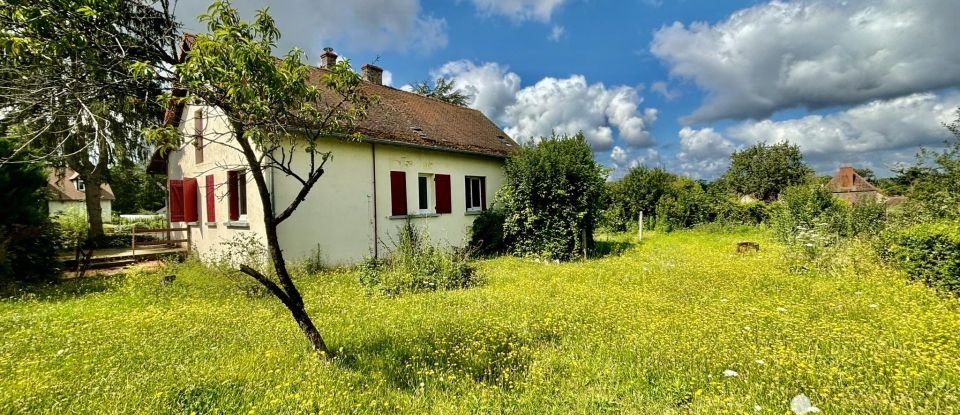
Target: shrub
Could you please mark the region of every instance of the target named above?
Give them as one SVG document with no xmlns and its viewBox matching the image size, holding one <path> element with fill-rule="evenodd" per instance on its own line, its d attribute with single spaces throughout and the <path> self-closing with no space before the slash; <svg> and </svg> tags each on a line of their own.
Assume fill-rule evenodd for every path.
<svg viewBox="0 0 960 415">
<path fill-rule="evenodd" d="M 484 211 L 476 217 L 472 225 L 471 232 L 471 239 L 469 245 L 472 251 L 479 255 L 494 255 L 506 252 L 507 248 L 504 241 L 504 225 L 505 215 L 503 211 L 496 207 Z"/>
<path fill-rule="evenodd" d="M 882 203 L 875 201 L 863 201 L 853 204 L 849 212 L 847 236 L 857 236 L 874 237 L 880 234 L 885 228 L 887 217 L 886 210 L 886 206 Z"/>
<path fill-rule="evenodd" d="M 943 289 L 956 295 L 960 294 L 960 224 L 953 222 L 940 222 L 915 225 L 899 231 L 894 238 L 890 251 L 894 260 L 907 274 L 912 281 L 920 281 L 932 287 Z"/>
<path fill-rule="evenodd" d="M 459 289 L 479 285 L 480 281 L 469 263 L 469 251 L 443 249 L 430 244 L 426 235 L 410 223 L 400 228 L 399 238 L 392 253 L 384 259 L 368 258 L 359 265 L 360 283 L 372 291 L 391 296 L 399 295 L 403 293 Z"/>
<path fill-rule="evenodd" d="M 508 160 L 506 167 L 506 181 L 500 194 L 505 214 L 504 237 L 511 250 L 518 255 L 529 255 L 561 260 L 568 260 L 577 256 L 582 250 L 593 248 L 593 232 L 599 219 L 604 191 L 605 169 L 593 159 L 592 151 L 581 133 L 573 137 L 556 136 L 542 139 L 538 144 L 525 146 Z"/>
<path fill-rule="evenodd" d="M 802 185 L 790 187 L 784 190 L 781 201 L 777 204 L 771 217 L 771 225 L 777 237 L 783 241 L 790 243 L 796 242 L 797 236 L 802 229 L 816 229 L 820 234 L 846 235 L 848 226 L 848 212 L 850 208 L 842 201 L 831 194 L 826 188 L 819 186 Z"/>
<path fill-rule="evenodd" d="M 770 216 L 770 211 L 769 204 L 757 201 L 747 202 L 742 202 L 724 197 L 719 197 L 713 201 L 713 209 L 714 221 L 731 225 L 757 225 L 767 222 Z"/>
<path fill-rule="evenodd" d="M 690 228 L 697 224 L 707 222 L 709 215 L 709 202 L 706 194 L 699 183 L 689 178 L 683 177 L 676 177 L 667 188 L 667 192 L 658 202 L 656 208 L 656 221 L 658 229 L 668 232 L 677 229 Z"/>
</svg>

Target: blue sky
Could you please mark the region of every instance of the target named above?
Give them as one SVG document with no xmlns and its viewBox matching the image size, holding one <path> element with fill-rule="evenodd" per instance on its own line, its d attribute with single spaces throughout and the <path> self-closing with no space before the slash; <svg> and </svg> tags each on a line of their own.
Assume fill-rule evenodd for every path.
<svg viewBox="0 0 960 415">
<path fill-rule="evenodd" d="M 725 170 L 730 152 L 758 142 L 795 142 L 818 171 L 828 174 L 842 164 L 870 167 L 885 176 L 898 163 L 911 161 L 919 146 L 937 147 L 950 137 L 941 124 L 955 118 L 954 110 L 960 105 L 960 44 L 954 22 L 960 11 L 960 2 L 949 0 L 906 2 L 895 0 L 712 1 L 704 0 L 517 0 L 273 1 L 236 0 L 232 3 L 249 17 L 256 8 L 268 6 L 284 33 L 280 48 L 302 47 L 313 62 L 323 47 L 330 46 L 356 66 L 375 61 L 389 73 L 384 78 L 397 88 L 423 79 L 448 78 L 472 97 L 470 105 L 480 110 L 520 141 L 557 131 L 566 134 L 584 130 L 599 161 L 613 168 L 616 177 L 638 164 L 657 165 L 695 177 L 711 179 Z M 189 31 L 201 28 L 192 19 L 208 5 L 204 0 L 181 0 L 177 10 Z"/>
</svg>

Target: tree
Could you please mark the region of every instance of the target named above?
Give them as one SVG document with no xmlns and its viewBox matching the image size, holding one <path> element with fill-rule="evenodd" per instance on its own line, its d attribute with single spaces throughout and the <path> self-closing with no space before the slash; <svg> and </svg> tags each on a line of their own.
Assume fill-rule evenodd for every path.
<svg viewBox="0 0 960 415">
<path fill-rule="evenodd" d="M 505 214 L 504 238 L 515 254 L 542 256 L 553 259 L 567 260 L 578 256 L 582 251 L 593 247 L 593 232 L 600 217 L 606 170 L 593 159 L 592 152 L 582 133 L 573 137 L 557 136 L 542 139 L 538 144 L 526 145 L 507 161 L 505 182 L 499 194 Z"/>
<path fill-rule="evenodd" d="M 775 201 L 784 188 L 804 183 L 814 171 L 804 163 L 799 147 L 788 142 L 771 145 L 761 143 L 742 150 L 736 151 L 731 155 L 731 165 L 725 174 L 724 179 L 732 189 L 740 195 L 750 195 L 764 201 Z"/>
<path fill-rule="evenodd" d="M 638 166 L 630 169 L 620 181 L 619 195 L 614 198 L 622 201 L 624 212 L 628 220 L 636 220 L 640 212 L 644 212 L 648 219 L 645 223 L 652 224 L 656 222 L 656 208 L 662 197 L 666 194 L 671 183 L 675 180 L 676 176 L 659 167 L 651 168 L 644 166 Z"/>
<path fill-rule="evenodd" d="M 0 287 L 11 282 L 33 281 L 53 278 L 58 275 L 55 247 L 55 230 L 47 215 L 46 173 L 41 165 L 15 162 L 0 168 L 0 195 L 7 203 L 0 213 Z M 0 157 L 14 161 L 20 161 L 31 156 L 24 151 L 14 157 L 15 148 L 11 142 L 4 137 L 6 128 L 0 127 Z"/>
<path fill-rule="evenodd" d="M 0 48 L 0 105 L 5 109 L 3 123 L 24 125 L 26 133 L 16 137 L 13 156 L 32 148 L 32 158 L 21 162 L 71 166 L 86 184 L 86 207 L 90 229 L 88 242 L 103 235 L 100 207 L 100 185 L 108 180 L 108 166 L 114 161 L 142 156 L 145 149 L 140 131 L 143 126 L 160 121 L 162 110 L 153 99 L 171 79 L 169 69 L 176 61 L 174 41 L 179 26 L 170 12 L 169 0 L 0 0 Z M 132 70 L 135 66 L 152 68 L 153 77 L 135 76 Z"/>
<path fill-rule="evenodd" d="M 854 171 L 862 178 L 872 184 L 876 184 L 877 178 L 873 170 L 869 168 L 855 168 Z"/>
<path fill-rule="evenodd" d="M 186 91 L 185 102 L 198 102 L 217 108 L 233 130 L 223 137 L 206 138 L 233 149 L 242 155 L 243 165 L 255 184 L 262 208 L 267 248 L 274 276 L 244 264 L 239 269 L 261 284 L 286 307 L 316 352 L 327 359 L 333 356 L 306 310 L 302 296 L 289 274 L 277 233 L 278 226 L 292 216 L 324 173 L 324 166 L 331 154 L 319 151 L 318 140 L 331 137 L 360 137 L 350 134 L 356 122 L 364 117 L 371 99 L 362 94 L 360 76 L 351 69 L 349 61 L 343 60 L 328 69 L 322 76 L 320 88 L 307 82 L 309 67 L 302 63 L 305 54 L 295 48 L 279 59 L 272 55 L 280 34 L 272 17 L 263 9 L 257 12 L 253 22 L 244 22 L 228 1 L 215 1 L 199 20 L 207 24 L 207 33 L 196 35 L 183 63 L 176 65 L 180 83 Z M 274 207 L 266 175 L 267 170 L 286 176 L 301 186 L 294 199 L 285 207 Z M 151 129 L 148 134 L 151 139 L 169 148 L 178 147 L 182 140 L 175 125 Z M 302 154 L 307 158 L 294 163 L 294 154 Z M 164 101 L 176 99 L 169 94 Z"/>
<path fill-rule="evenodd" d="M 144 165 L 130 162 L 122 162 L 109 167 L 109 180 L 112 184 L 112 189 L 115 195 L 115 199 L 112 203 L 112 211 L 122 214 L 152 213 L 164 207 L 166 195 L 165 180 L 159 176 L 148 174 Z"/>
<path fill-rule="evenodd" d="M 438 78 L 432 87 L 428 81 L 420 81 L 413 86 L 413 92 L 420 95 L 433 98 L 459 106 L 466 106 L 471 97 L 456 88 L 453 81 L 442 78 Z"/>
</svg>

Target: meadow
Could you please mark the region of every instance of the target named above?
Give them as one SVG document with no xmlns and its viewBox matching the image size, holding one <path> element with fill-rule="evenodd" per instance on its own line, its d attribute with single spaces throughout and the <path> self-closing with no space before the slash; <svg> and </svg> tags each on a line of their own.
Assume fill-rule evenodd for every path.
<svg viewBox="0 0 960 415">
<path fill-rule="evenodd" d="M 828 271 L 792 271 L 786 251 L 766 231 L 712 232 L 694 230 L 662 234 L 650 233 L 637 245 L 630 235 L 600 236 L 605 245 L 626 250 L 599 258 L 562 264 L 507 257 L 479 261 L 477 267 L 486 284 L 472 289 L 388 297 L 366 293 L 353 270 L 330 271 L 298 278 L 310 311 L 338 357 L 333 363 L 317 360 L 284 308 L 275 300 L 241 288 L 246 285 L 214 274 L 196 263 L 174 265 L 162 272 L 133 272 L 123 276 L 72 281 L 0 302 L 0 413 L 526 413 L 535 414 L 600 413 L 791 413 L 790 400 L 802 393 L 825 414 L 960 413 L 960 304 L 851 249 Z M 743 238 L 761 242 L 760 253 L 736 254 L 734 244 Z M 176 273 L 173 285 L 160 284 L 161 273 Z"/>
</svg>

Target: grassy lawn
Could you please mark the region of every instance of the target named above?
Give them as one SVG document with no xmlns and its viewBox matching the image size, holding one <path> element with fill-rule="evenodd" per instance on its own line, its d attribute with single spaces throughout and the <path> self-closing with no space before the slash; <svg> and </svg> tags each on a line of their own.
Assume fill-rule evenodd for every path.
<svg viewBox="0 0 960 415">
<path fill-rule="evenodd" d="M 211 275 L 195 264 L 179 267 L 175 284 L 161 287 L 158 275 L 135 275 L 107 280 L 91 279 L 20 299 L 0 302 L 0 413 L 387 413 L 746 413 L 789 413 L 790 399 L 803 392 L 825 413 L 960 413 L 960 305 L 871 262 L 850 257 L 842 271 L 827 275 L 789 273 L 782 259 L 783 251 L 763 233 L 721 234 L 692 231 L 650 236 L 621 255 L 570 264 L 547 264 L 513 258 L 484 261 L 479 266 L 488 283 L 476 289 L 388 298 L 366 295 L 351 272 L 338 272 L 303 278 L 300 282 L 310 309 L 331 346 L 341 352 L 337 363 L 318 362 L 288 315 L 275 299 L 246 295 L 232 281 Z M 733 242 L 746 238 L 762 242 L 760 254 L 735 255 Z"/>
</svg>

